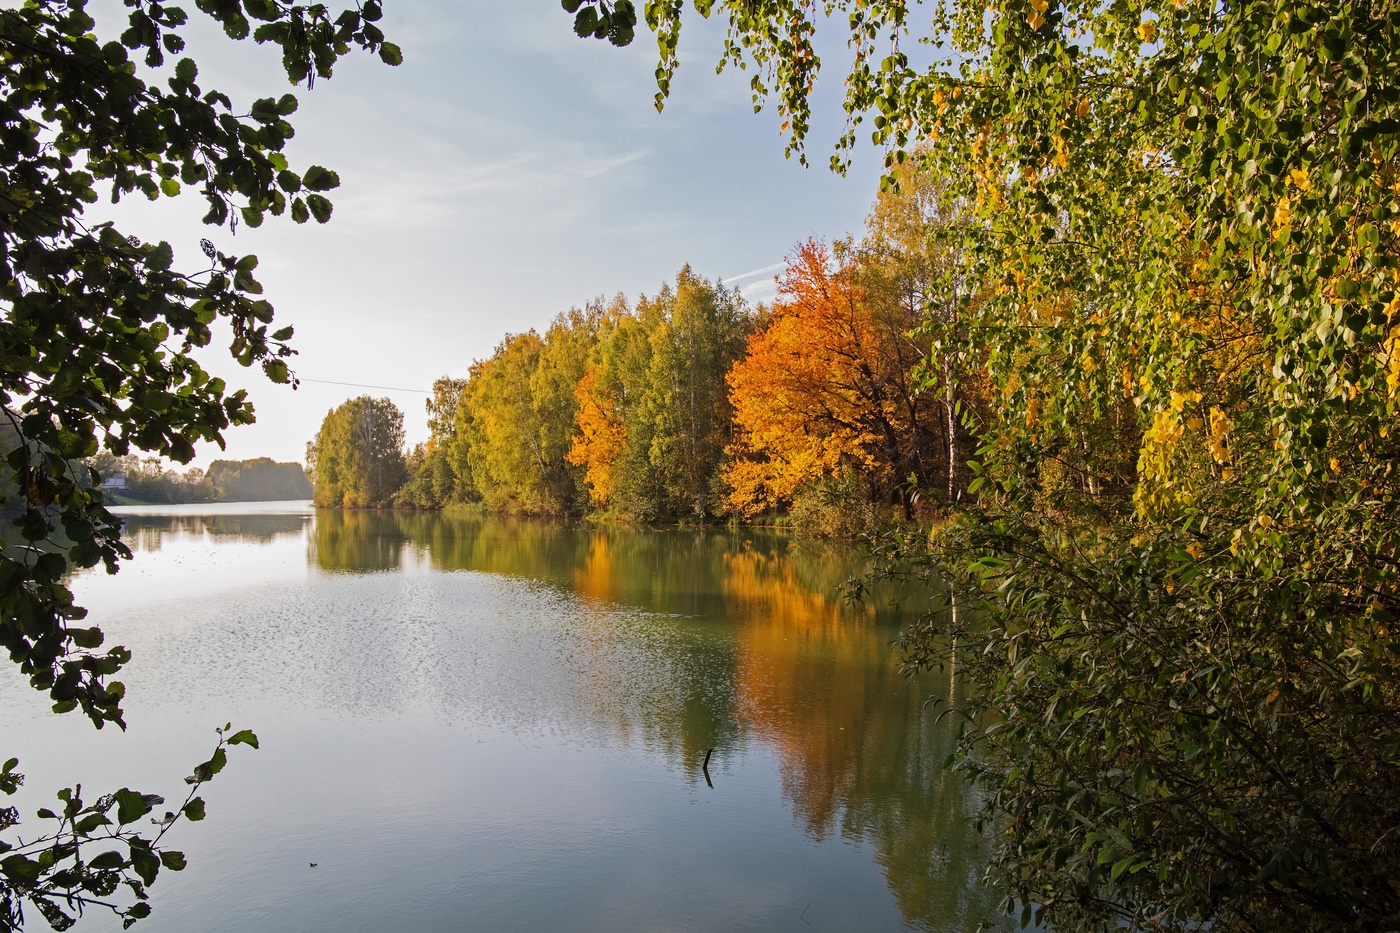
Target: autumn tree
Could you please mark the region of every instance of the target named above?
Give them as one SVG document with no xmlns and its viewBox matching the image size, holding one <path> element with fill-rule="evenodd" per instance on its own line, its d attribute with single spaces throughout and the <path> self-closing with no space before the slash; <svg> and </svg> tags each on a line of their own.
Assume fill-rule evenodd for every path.
<svg viewBox="0 0 1400 933">
<path fill-rule="evenodd" d="M 867 304 L 888 335 L 882 352 L 892 355 L 891 364 L 911 374 L 902 398 L 909 424 L 919 423 L 919 397 L 936 399 L 943 415 L 937 424 L 925 418 L 926 429 L 914 431 L 913 444 L 937 444 L 938 451 L 928 450 L 942 476 L 937 488 L 946 503 L 958 502 L 966 486 L 966 462 L 987 398 L 979 348 L 969 342 L 967 306 L 985 284 L 969 280 L 959 254 L 968 218 L 966 207 L 939 177 L 910 165 L 898 166 L 891 174 L 892 183 L 882 188 L 866 221 L 866 233 L 852 249 Z"/>
<path fill-rule="evenodd" d="M 644 330 L 632 314 L 625 297 L 620 294 L 614 298 L 600 327 L 597 341 L 575 390 L 576 427 L 566 459 L 581 468 L 590 503 L 598 509 L 607 510 L 612 504 L 617 485 L 614 468 L 628 440 L 624 419 L 629 400 L 625 387 L 627 383 L 637 384 L 639 380 L 626 378 L 634 353 L 628 350 L 643 348 Z"/>
<path fill-rule="evenodd" d="M 314 484 L 313 498 L 317 506 L 336 508 L 378 508 L 389 504 L 405 479 L 403 414 L 391 400 L 362 396 L 350 400 L 328 413 L 315 439 L 307 444 L 307 467 Z"/>
<path fill-rule="evenodd" d="M 917 294 L 895 294 L 877 306 L 863 286 L 862 264 L 848 247 L 835 257 L 826 245 L 809 240 L 791 257 L 779 284 L 779 297 L 767 328 L 748 339 L 747 353 L 728 374 L 738 433 L 737 458 L 726 470 L 730 506 L 746 514 L 791 502 L 800 487 L 835 475 L 843 469 L 856 471 L 874 496 L 899 504 L 906 518 L 912 515 L 915 491 L 935 485 L 940 421 L 933 396 L 916 393 L 913 371 L 928 350 L 909 335 L 918 323 L 924 303 Z"/>
</svg>

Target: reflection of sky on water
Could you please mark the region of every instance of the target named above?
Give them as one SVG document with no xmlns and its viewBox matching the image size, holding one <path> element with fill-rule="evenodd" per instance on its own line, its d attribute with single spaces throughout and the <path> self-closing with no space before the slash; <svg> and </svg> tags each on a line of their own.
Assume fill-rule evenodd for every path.
<svg viewBox="0 0 1400 933">
<path fill-rule="evenodd" d="M 259 730 L 263 751 L 236 750 L 228 772 L 209 789 L 211 820 L 181 830 L 193 864 L 183 876 L 158 883 L 150 930 L 469 929 L 810 929 L 970 929 L 995 898 L 975 884 L 966 789 L 940 772 L 950 729 L 920 714 L 924 694 L 947 686 L 935 677 L 914 688 L 896 670 L 892 625 L 842 605 L 834 589 L 857 564 L 850 551 L 726 533 L 663 533 L 389 515 L 224 515 L 133 515 L 127 528 L 139 556 L 115 578 L 86 573 L 74 585 L 110 637 L 136 653 L 127 670 L 129 735 L 95 734 L 81 720 L 48 714 L 42 697 L 0 678 L 0 701 L 12 715 L 0 753 L 20 753 L 34 789 L 70 781 L 171 789 L 205 753 L 209 725 L 227 720 Z M 710 789 L 697 768 L 706 748 L 715 748 Z"/>
</svg>

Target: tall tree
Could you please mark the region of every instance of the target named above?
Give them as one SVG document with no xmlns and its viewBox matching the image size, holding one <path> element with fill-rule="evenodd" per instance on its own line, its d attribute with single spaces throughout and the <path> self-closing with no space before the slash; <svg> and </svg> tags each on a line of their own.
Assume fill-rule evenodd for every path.
<svg viewBox="0 0 1400 933">
<path fill-rule="evenodd" d="M 578 386 L 603 331 L 627 310 L 618 298 L 609 306 L 600 299 L 556 316 L 543 337 L 534 331 L 505 338 L 490 358 L 475 362 L 461 391 L 454 418 L 452 439 L 445 445 L 460 487 L 481 498 L 490 510 L 559 515 L 581 513 L 587 502 L 583 471 L 568 456 L 579 415 Z"/>
<path fill-rule="evenodd" d="M 406 464 L 408 478 L 396 498 L 397 503 L 408 507 L 433 509 L 442 507 L 451 501 L 469 495 L 472 488 L 470 474 L 460 478 L 454 473 L 450 455 L 456 439 L 456 415 L 467 380 L 444 376 L 434 381 L 431 397 L 425 401 L 430 435 L 427 443 L 416 445 L 409 455 Z"/>
<path fill-rule="evenodd" d="M 644 418 L 648 416 L 654 425 L 648 457 L 662 477 L 667 496 L 666 512 L 701 520 L 722 511 L 715 481 L 730 435 L 731 409 L 725 385 L 725 373 L 742 353 L 750 322 L 738 292 L 704 280 L 686 266 L 678 273 L 674 287 L 666 286 L 654 300 L 657 325 L 651 334 L 652 352 L 648 386 L 641 405 Z M 644 299 L 638 312 L 644 317 L 650 316 Z"/>
<path fill-rule="evenodd" d="M 912 445 L 936 459 L 935 442 L 941 449 L 943 463 L 912 473 L 924 479 L 940 471 L 945 501 L 957 502 L 964 487 L 966 442 L 970 432 L 963 426 L 986 403 L 979 354 L 969 352 L 964 307 L 981 283 L 969 282 L 958 252 L 965 212 L 944 181 L 911 165 L 898 167 L 892 174 L 892 184 L 883 187 L 866 222 L 866 234 L 853 248 L 859 279 L 867 302 L 886 334 L 882 351 L 898 371 L 910 374 L 907 383 L 898 386 Z M 941 424 L 920 416 L 922 396 L 938 399 L 942 407 Z"/>
<path fill-rule="evenodd" d="M 307 447 L 307 466 L 314 483 L 314 501 L 318 506 L 336 508 L 375 508 L 388 505 L 405 480 L 403 414 L 391 400 L 363 396 L 350 400 L 328 413 L 316 437 Z"/>
<path fill-rule="evenodd" d="M 928 348 L 909 338 L 924 305 L 919 295 L 895 294 L 877 306 L 862 285 L 862 265 L 848 248 L 838 260 L 824 244 L 808 240 L 791 259 L 779 285 L 779 295 L 769 327 L 749 339 L 747 355 L 733 367 L 728 377 L 739 435 L 736 459 L 726 472 L 731 507 L 750 513 L 790 502 L 799 488 L 849 469 L 861 475 L 874 495 L 899 504 L 909 517 L 917 490 L 931 485 L 934 479 L 938 418 L 933 397 L 915 392 L 914 369 Z"/>
<path fill-rule="evenodd" d="M 656 305 L 641 302 L 636 313 L 622 314 L 602 336 L 591 363 L 577 389 L 579 401 L 578 432 L 570 443 L 569 461 L 583 468 L 593 505 L 628 519 L 645 520 L 661 517 L 662 490 L 660 477 L 650 458 L 653 425 L 642 406 L 648 390 L 652 355 L 651 333 L 659 324 Z"/>
</svg>

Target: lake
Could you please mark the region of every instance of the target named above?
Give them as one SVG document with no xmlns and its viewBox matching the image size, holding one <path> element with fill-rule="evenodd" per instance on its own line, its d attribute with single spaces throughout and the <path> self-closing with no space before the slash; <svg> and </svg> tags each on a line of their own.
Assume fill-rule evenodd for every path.
<svg viewBox="0 0 1400 933">
<path fill-rule="evenodd" d="M 155 911 L 136 931 L 717 931 L 970 931 L 996 915 L 997 895 L 980 884 L 983 843 L 968 819 L 977 802 L 961 779 L 941 771 L 957 726 L 924 704 L 932 696 L 958 704 L 963 687 L 934 672 L 909 681 L 899 670 L 897 613 L 844 604 L 840 584 L 863 569 L 859 549 L 754 532 L 637 530 L 409 513 L 316 513 L 305 502 L 123 509 L 135 558 L 115 576 L 83 572 L 72 583 L 81 606 L 135 657 L 124 671 L 128 731 L 96 730 L 75 715 L 56 717 L 10 664 L 0 675 L 0 758 L 17 755 L 29 779 L 19 804 L 28 826 L 56 788 L 83 780 L 88 798 L 123 785 L 183 800 L 183 777 L 213 749 L 215 725 L 254 728 L 263 748 L 231 748 L 228 768 L 203 791 L 210 817 L 172 832 L 191 865 L 181 874 L 164 872 L 151 891 Z M 112 918 L 89 913 L 78 930 L 119 930 Z"/>
</svg>

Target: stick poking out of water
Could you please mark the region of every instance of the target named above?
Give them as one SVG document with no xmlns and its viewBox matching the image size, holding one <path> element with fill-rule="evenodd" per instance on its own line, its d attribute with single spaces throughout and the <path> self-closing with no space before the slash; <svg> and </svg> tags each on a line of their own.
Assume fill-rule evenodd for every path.
<svg viewBox="0 0 1400 933">
<path fill-rule="evenodd" d="M 711 748 L 706 750 L 705 756 L 702 765 L 702 770 L 706 779 L 707 785 L 712 788 L 714 786 L 708 771 L 708 765 L 714 749 Z"/>
</svg>

